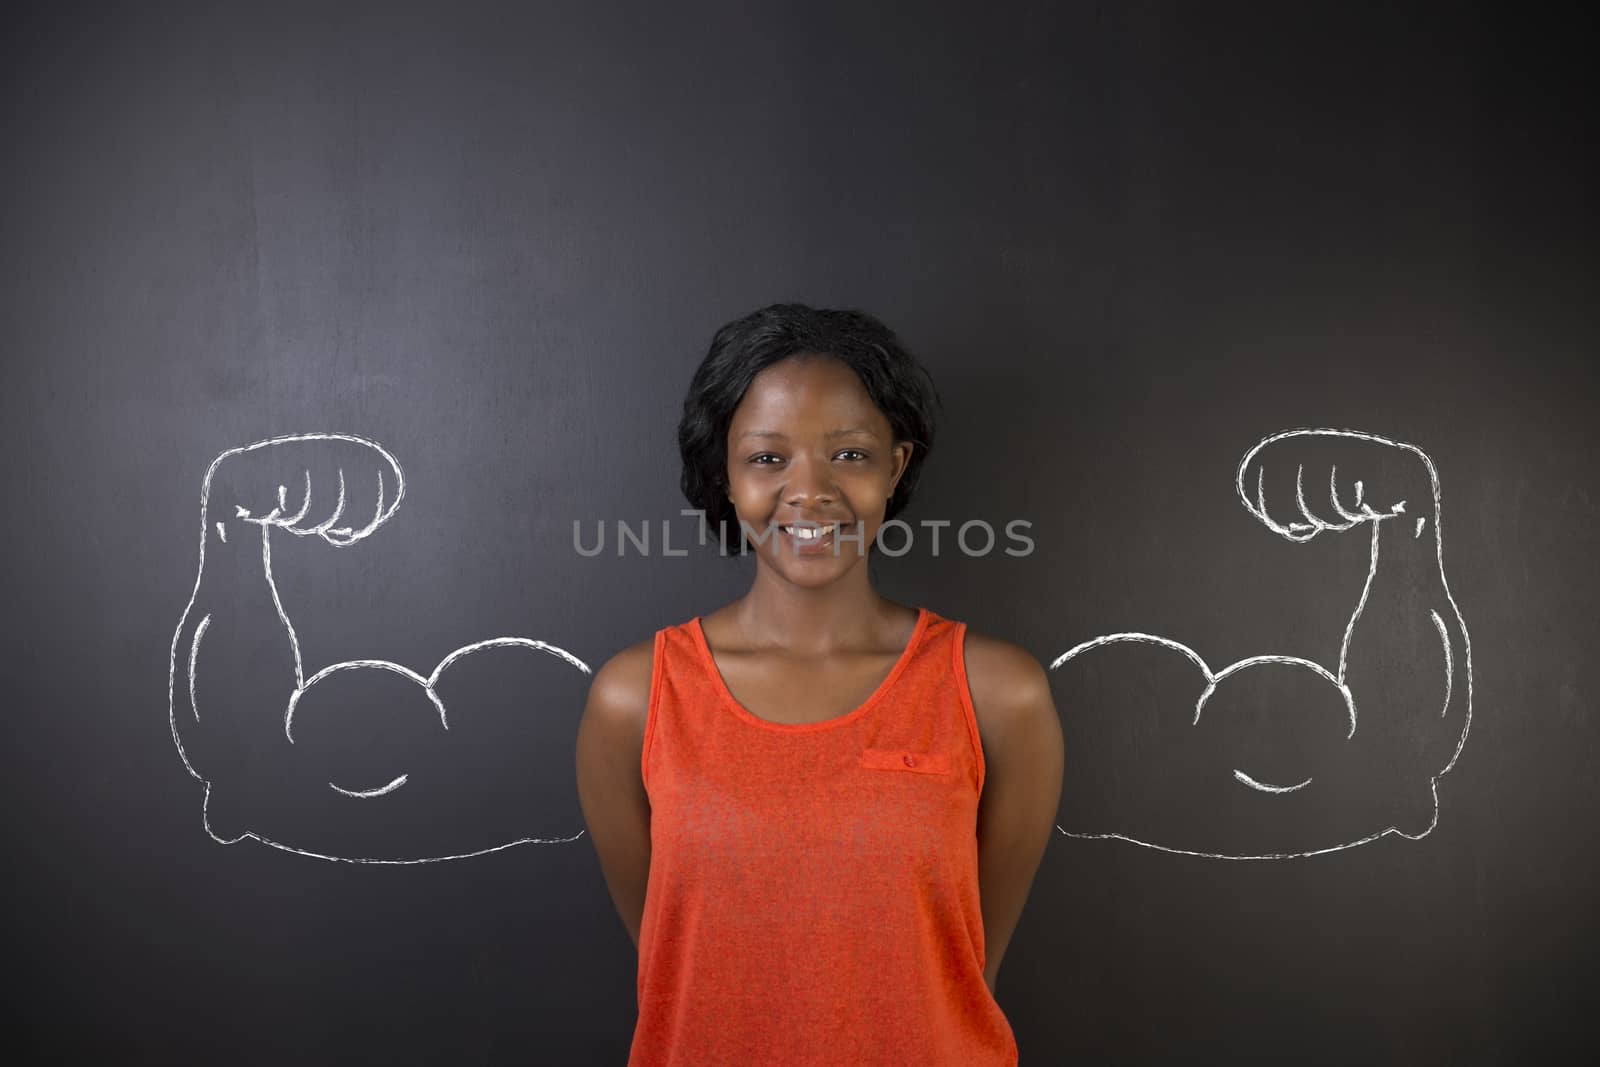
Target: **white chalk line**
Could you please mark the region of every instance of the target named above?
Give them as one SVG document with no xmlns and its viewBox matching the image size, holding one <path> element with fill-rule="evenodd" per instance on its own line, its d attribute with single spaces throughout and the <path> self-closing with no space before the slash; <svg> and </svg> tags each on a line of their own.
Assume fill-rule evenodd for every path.
<svg viewBox="0 0 1600 1067">
<path fill-rule="evenodd" d="M 1429 475 L 1433 508 L 1435 559 L 1441 589 L 1452 610 L 1463 644 L 1467 690 L 1462 732 L 1450 760 L 1429 782 L 1435 801 L 1434 820 L 1429 829 L 1437 823 L 1437 781 L 1455 765 L 1470 730 L 1473 701 L 1473 681 L 1470 636 L 1459 608 L 1449 588 L 1443 562 L 1442 505 L 1440 482 L 1436 466 L 1430 456 L 1416 445 L 1365 432 L 1330 428 L 1296 428 L 1267 436 L 1245 453 L 1236 470 L 1236 492 L 1247 510 L 1275 532 L 1289 536 L 1267 516 L 1258 491 L 1258 512 L 1243 490 L 1243 476 L 1250 462 L 1261 449 L 1276 441 L 1293 436 L 1330 436 L 1364 440 L 1409 451 L 1420 458 Z M 1344 645 L 1341 649 L 1340 678 L 1344 678 L 1346 653 L 1351 631 L 1365 601 L 1376 567 L 1380 521 L 1388 516 L 1378 513 L 1362 500 L 1364 488 L 1362 481 L 1356 480 L 1357 505 L 1374 525 L 1372 563 L 1361 600 L 1346 632 Z M 1446 642 L 1447 692 L 1451 690 L 1454 666 Z M 1348 518 L 1349 514 L 1340 507 L 1334 487 L 1334 475 L 1330 472 L 1330 489 L 1334 505 Z M 1419 517 L 1414 538 L 1419 537 L 1425 520 Z M 1393 506 L 1396 513 L 1404 513 L 1405 500 Z M 1435 612 L 1435 624 L 1445 633 L 1442 623 Z M 1262 483 L 1258 471 L 1258 490 Z"/>
<path fill-rule="evenodd" d="M 359 791 L 345 789 L 332 782 L 328 783 L 330 787 L 341 794 L 355 798 L 365 799 L 385 795 L 405 784 L 409 776 L 405 774 L 401 774 L 386 785 L 372 789 Z"/>
<path fill-rule="evenodd" d="M 1110 839 L 1119 840 L 1165 852 L 1211 859 L 1240 860 L 1268 860 L 1293 859 L 1332 853 L 1369 843 L 1389 835 L 1399 836 L 1416 842 L 1427 836 L 1437 827 L 1439 810 L 1437 783 L 1442 771 L 1430 780 L 1433 816 L 1428 827 L 1416 833 L 1408 833 L 1393 825 L 1346 843 L 1306 851 L 1267 853 L 1244 855 L 1195 851 L 1175 848 L 1146 841 L 1116 832 L 1090 833 L 1069 832 L 1057 827 L 1064 835 L 1084 839 Z"/>
<path fill-rule="evenodd" d="M 1066 836 L 1093 839 L 1116 839 L 1166 852 L 1217 859 L 1288 859 L 1328 853 L 1351 848 L 1390 834 L 1418 841 L 1437 827 L 1439 815 L 1438 780 L 1456 764 L 1470 730 L 1473 696 L 1470 636 L 1445 576 L 1442 554 L 1442 505 L 1439 478 L 1432 458 L 1415 445 L 1363 432 L 1328 428 L 1297 428 L 1266 436 L 1245 453 L 1236 470 L 1235 487 L 1239 498 L 1247 510 L 1272 531 L 1294 542 L 1304 542 L 1325 529 L 1346 530 L 1359 521 L 1371 521 L 1373 530 L 1369 567 L 1359 601 L 1345 628 L 1336 677 L 1310 661 L 1294 657 L 1255 657 L 1237 662 L 1214 676 L 1200 654 L 1173 639 L 1131 632 L 1108 635 L 1080 643 L 1050 663 L 1051 671 L 1089 648 L 1119 640 L 1144 641 L 1181 651 L 1206 674 L 1208 685 L 1197 704 L 1194 725 L 1218 679 L 1253 662 L 1286 662 L 1311 667 L 1336 685 L 1348 704 L 1352 737 L 1356 724 L 1354 698 L 1344 683 L 1350 641 L 1377 572 L 1381 522 L 1405 513 L 1406 500 L 1398 501 L 1387 514 L 1378 512 L 1364 501 L 1364 483 L 1355 480 L 1357 514 L 1347 511 L 1338 498 L 1335 467 L 1330 465 L 1329 491 L 1331 504 L 1347 523 L 1331 524 L 1312 514 L 1303 496 L 1303 464 L 1297 468 L 1296 503 L 1308 522 L 1283 525 L 1274 521 L 1267 512 L 1264 496 L 1264 465 L 1258 469 L 1256 500 L 1252 502 L 1244 489 L 1244 474 L 1252 458 L 1266 445 L 1291 436 L 1335 436 L 1369 441 L 1410 451 L 1422 460 L 1431 480 L 1436 561 L 1441 589 L 1453 612 L 1463 644 L 1467 695 L 1461 735 L 1446 766 L 1428 778 L 1433 811 L 1427 829 L 1410 834 L 1393 825 L 1349 842 L 1320 849 L 1252 855 L 1234 855 L 1171 848 L 1115 832 L 1093 833 L 1069 832 L 1058 824 L 1056 828 Z M 1448 628 L 1436 610 L 1429 609 L 1444 646 L 1447 695 L 1441 717 L 1447 716 L 1452 697 L 1454 666 Z M 1235 778 L 1261 789 L 1261 785 L 1236 769 Z M 1426 518 L 1418 517 L 1413 538 L 1420 537 Z M 1263 791 L 1289 792 L 1311 782 L 1311 778 L 1297 786 Z"/>
<path fill-rule="evenodd" d="M 302 659 L 298 639 L 292 624 L 283 606 L 271 569 L 270 534 L 270 524 L 261 525 L 263 571 L 278 616 L 287 634 L 292 649 L 297 692 L 304 687 Z"/>
<path fill-rule="evenodd" d="M 397 492 L 389 510 L 391 516 L 404 496 L 404 477 L 397 460 L 377 442 L 355 435 L 328 432 L 281 435 L 223 451 L 210 463 L 203 477 L 200 498 L 200 521 L 199 563 L 193 589 L 175 630 L 169 658 L 169 718 L 175 745 L 189 773 L 199 781 L 205 780 L 189 763 L 177 731 L 174 696 L 177 648 L 185 625 L 200 590 L 203 578 L 208 525 L 209 499 L 213 477 L 220 464 L 229 457 L 286 442 L 309 440 L 339 440 L 360 444 L 374 449 L 390 463 L 396 474 Z M 220 538 L 226 543 L 224 532 Z M 224 527 L 218 522 L 219 532 Z"/>
<path fill-rule="evenodd" d="M 367 537 L 393 513 L 393 508 L 386 514 L 384 510 L 385 485 L 381 468 L 377 471 L 378 487 L 376 510 L 373 519 L 359 531 L 348 526 L 335 528 L 331 525 L 342 515 L 346 500 L 346 488 L 343 468 L 337 471 L 339 488 L 334 512 L 315 527 L 301 528 L 297 525 L 309 509 L 311 494 L 309 471 L 305 471 L 306 491 L 300 511 L 292 517 L 283 517 L 282 513 L 286 508 L 286 486 L 278 485 L 278 506 L 265 516 L 255 517 L 243 506 L 236 507 L 236 516 L 244 521 L 265 527 L 270 526 L 281 528 L 297 536 L 317 535 L 338 547 L 345 547 Z"/>
<path fill-rule="evenodd" d="M 560 844 L 573 842 L 585 835 L 582 829 L 570 837 L 544 838 L 527 837 L 474 851 L 441 856 L 410 859 L 397 859 L 373 857 L 354 857 L 325 854 L 295 847 L 263 836 L 253 831 L 246 831 L 231 839 L 219 836 L 210 828 L 208 812 L 211 783 L 202 779 L 205 787 L 202 809 L 202 821 L 205 832 L 219 844 L 230 845 L 249 839 L 270 847 L 314 859 L 356 864 L 391 866 L 403 866 L 463 859 L 486 855 L 526 844 Z"/>
<path fill-rule="evenodd" d="M 296 525 L 309 511 L 312 490 L 309 470 L 304 471 L 304 498 L 298 514 L 287 518 L 287 486 L 278 485 L 277 506 L 265 516 L 254 517 L 243 505 L 235 505 L 236 517 L 261 527 L 263 574 L 293 652 L 296 683 L 285 712 L 285 734 L 291 744 L 293 711 L 305 689 L 334 671 L 356 667 L 373 667 L 398 672 L 421 686 L 435 706 L 444 728 L 449 729 L 445 708 L 433 688 L 445 668 L 462 656 L 486 647 L 518 645 L 551 653 L 587 674 L 592 670 L 580 659 L 558 646 L 523 637 L 498 637 L 469 644 L 447 654 L 426 678 L 399 664 L 380 660 L 359 660 L 329 665 L 306 680 L 298 640 L 271 573 L 270 530 L 275 527 L 299 536 L 315 534 L 337 547 L 346 547 L 363 539 L 394 515 L 405 493 L 405 477 L 396 457 L 374 440 L 341 432 L 279 435 L 222 452 L 210 463 L 202 480 L 199 559 L 195 582 L 176 629 L 169 653 L 169 721 L 174 743 L 186 770 L 205 786 L 202 814 L 206 833 L 219 843 L 232 844 L 247 838 L 300 855 L 336 861 L 381 864 L 410 864 L 467 858 L 527 843 L 564 843 L 577 840 L 584 832 L 565 838 L 526 837 L 485 849 L 452 855 L 400 860 L 371 857 L 357 858 L 328 855 L 296 848 L 250 831 L 228 840 L 212 832 L 207 814 L 212 782 L 197 771 L 188 759 L 177 727 L 175 688 L 177 647 L 203 582 L 212 478 L 221 463 L 231 456 L 282 443 L 301 441 L 343 441 L 371 447 L 388 462 L 395 475 L 395 495 L 385 511 L 385 483 L 382 470 L 378 469 L 378 502 L 373 519 L 361 530 L 332 526 L 345 509 L 346 491 L 343 468 L 338 469 L 338 495 L 332 514 L 316 526 L 302 529 Z M 196 662 L 202 638 L 213 616 L 206 614 L 198 624 L 190 648 L 188 668 L 189 697 L 192 714 L 199 721 Z M 333 790 L 353 798 L 368 799 L 394 792 L 409 779 L 402 774 L 383 787 L 364 791 L 348 790 L 329 782 Z M 219 539 L 226 545 L 226 528 L 220 521 L 215 523 Z"/>
<path fill-rule="evenodd" d="M 1090 648 L 1117 642 L 1128 641 L 1160 645 L 1181 652 L 1202 671 L 1207 683 L 1195 706 L 1195 713 L 1191 725 L 1199 724 L 1204 706 L 1215 692 L 1217 683 L 1243 668 L 1263 663 L 1274 663 L 1298 666 L 1309 669 L 1335 686 L 1344 699 L 1350 724 L 1347 739 L 1355 733 L 1357 717 L 1353 698 L 1348 688 L 1325 668 L 1315 662 L 1299 657 L 1279 655 L 1260 655 L 1238 661 L 1214 673 L 1201 656 L 1191 648 L 1171 639 L 1139 632 L 1123 632 L 1103 636 L 1081 643 L 1055 659 L 1048 668 L 1053 670 Z"/>
<path fill-rule="evenodd" d="M 197 626 L 191 646 L 189 661 L 189 697 L 195 720 L 199 720 L 198 704 L 196 698 L 196 688 L 195 665 L 202 638 L 210 622 L 211 614 L 206 614 Z"/>
<path fill-rule="evenodd" d="M 1277 860 L 1302 858 L 1341 851 L 1375 841 L 1387 835 L 1399 836 L 1413 841 L 1420 840 L 1436 829 L 1438 818 L 1438 801 L 1435 776 L 1431 790 L 1433 798 L 1433 819 L 1427 829 L 1414 834 L 1408 833 L 1392 826 L 1346 843 L 1328 847 L 1297 852 L 1266 853 L 1245 855 L 1221 853 L 1213 853 L 1175 848 L 1146 841 L 1119 833 L 1079 833 L 1060 831 L 1065 835 L 1077 838 L 1118 840 L 1164 852 L 1210 859 L 1239 860 Z"/>
<path fill-rule="evenodd" d="M 1447 714 L 1452 694 L 1453 670 L 1453 661 L 1448 632 L 1442 619 L 1436 610 L 1430 609 L 1430 615 L 1440 635 L 1445 663 L 1446 691 L 1441 717 Z"/>
<path fill-rule="evenodd" d="M 1363 611 L 1378 570 L 1381 530 L 1381 523 L 1374 520 L 1368 571 L 1357 604 L 1345 627 L 1341 642 L 1338 664 L 1338 677 L 1342 685 L 1347 671 L 1347 662 L 1348 652 L 1355 627 Z"/>
<path fill-rule="evenodd" d="M 1272 793 L 1286 793 L 1295 791 L 1309 784 L 1313 779 L 1309 777 L 1303 781 L 1293 786 L 1274 786 L 1259 781 L 1246 774 L 1236 768 L 1233 772 L 1235 778 L 1245 784 L 1260 791 Z"/>
<path fill-rule="evenodd" d="M 443 728 L 449 729 L 446 707 L 434 688 L 445 669 L 458 658 L 483 648 L 501 646 L 519 646 L 546 652 L 556 656 L 585 673 L 592 673 L 585 663 L 563 649 L 545 642 L 521 637 L 499 637 L 476 642 L 459 648 L 446 655 L 426 678 L 404 665 L 385 660 L 364 659 L 341 662 L 322 668 L 292 692 L 285 711 L 284 730 L 286 738 L 293 744 L 293 716 L 302 695 L 321 679 L 338 671 L 357 668 L 372 668 L 386 670 L 399 674 L 421 687 L 434 705 Z"/>
</svg>

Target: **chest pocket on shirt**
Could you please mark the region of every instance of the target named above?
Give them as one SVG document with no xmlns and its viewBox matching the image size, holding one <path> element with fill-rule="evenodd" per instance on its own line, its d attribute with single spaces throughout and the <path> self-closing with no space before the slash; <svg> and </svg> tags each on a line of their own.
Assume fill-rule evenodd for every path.
<svg viewBox="0 0 1600 1067">
<path fill-rule="evenodd" d="M 877 770 L 943 775 L 951 773 L 951 755 L 947 753 L 932 753 L 901 749 L 868 748 L 862 751 L 860 761 L 862 767 Z"/>
</svg>

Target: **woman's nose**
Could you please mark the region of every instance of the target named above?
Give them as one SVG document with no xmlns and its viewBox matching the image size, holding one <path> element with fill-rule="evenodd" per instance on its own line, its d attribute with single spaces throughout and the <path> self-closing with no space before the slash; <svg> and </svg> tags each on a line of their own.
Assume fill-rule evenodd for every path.
<svg viewBox="0 0 1600 1067">
<path fill-rule="evenodd" d="M 838 492 L 833 480 L 831 468 L 825 461 L 797 458 L 790 466 L 790 476 L 785 487 L 785 497 L 792 506 L 808 501 L 820 504 L 830 504 L 837 498 Z"/>
</svg>

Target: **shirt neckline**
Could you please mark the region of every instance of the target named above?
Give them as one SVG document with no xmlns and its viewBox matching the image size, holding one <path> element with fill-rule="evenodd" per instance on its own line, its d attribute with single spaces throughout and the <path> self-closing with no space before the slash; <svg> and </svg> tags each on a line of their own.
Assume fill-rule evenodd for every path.
<svg viewBox="0 0 1600 1067">
<path fill-rule="evenodd" d="M 917 606 L 918 617 L 909 640 L 889 673 L 862 704 L 845 714 L 811 723 L 782 723 L 764 719 L 750 712 L 734 697 L 718 669 L 703 630 L 702 617 L 697 615 L 691 620 L 689 627 L 701 658 L 723 703 L 739 718 L 756 727 L 782 733 L 805 733 L 835 728 L 857 720 L 878 703 L 908 666 L 932 619 L 932 612 L 924 606 Z"/>
</svg>

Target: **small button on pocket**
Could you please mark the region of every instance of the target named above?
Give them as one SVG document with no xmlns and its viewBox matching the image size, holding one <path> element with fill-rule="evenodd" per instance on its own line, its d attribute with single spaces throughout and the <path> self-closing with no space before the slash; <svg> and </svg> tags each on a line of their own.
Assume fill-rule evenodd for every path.
<svg viewBox="0 0 1600 1067">
<path fill-rule="evenodd" d="M 931 774 L 948 774 L 951 770 L 951 757 L 949 753 L 922 752 L 900 749 L 869 748 L 862 751 L 860 765 L 865 768 L 883 770 Z"/>
</svg>

